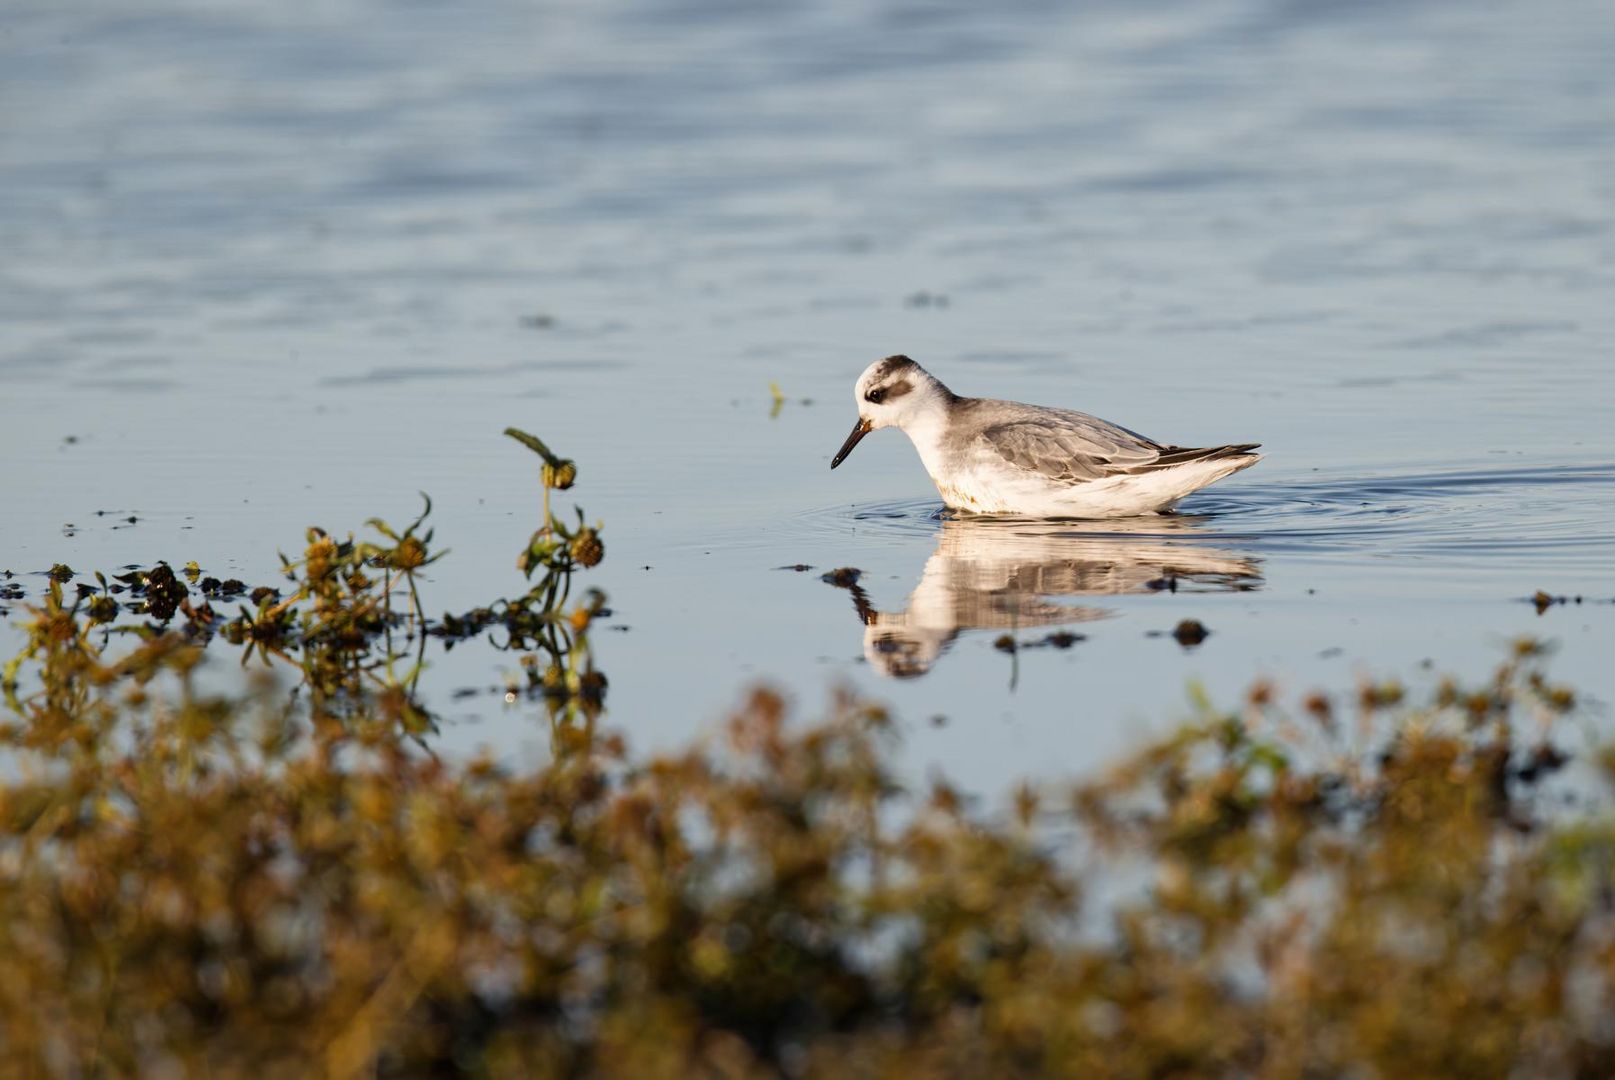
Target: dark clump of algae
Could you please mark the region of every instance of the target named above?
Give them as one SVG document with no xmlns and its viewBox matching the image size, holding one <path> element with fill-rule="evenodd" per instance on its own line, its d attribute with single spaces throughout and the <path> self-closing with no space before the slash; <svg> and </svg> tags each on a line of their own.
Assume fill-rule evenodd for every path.
<svg viewBox="0 0 1615 1080">
<path fill-rule="evenodd" d="M 1426 703 L 1396 684 L 1365 684 L 1350 700 L 1314 695 L 1290 711 L 1262 684 L 1230 715 L 1203 704 L 1194 721 L 1088 782 L 1014 792 L 1001 813 L 978 808 L 943 782 L 905 792 L 894 767 L 895 725 L 879 707 L 845 694 L 826 719 L 789 723 L 779 695 L 755 690 L 729 721 L 723 744 L 643 758 L 597 727 L 606 688 L 587 643 L 605 597 L 571 581 L 605 554 L 597 529 L 549 515 L 546 489 L 570 487 L 577 467 L 517 432 L 544 460 L 546 517 L 518 561 L 533 583 L 524 595 L 435 620 L 424 616 L 417 573 L 438 558 L 423 516 L 401 531 L 373 520 L 374 542 L 313 530 L 283 589 L 260 586 L 228 616 L 195 581 L 199 568 L 156 568 L 69 598 L 60 579 L 24 614 L 27 646 L 5 670 L 7 763 L 0 781 L 0 1041 L 9 1071 L 28 1074 L 413 1075 L 450 1071 L 492 1075 L 1609 1075 L 1615 1072 L 1615 817 L 1607 808 L 1615 756 L 1588 753 L 1581 811 L 1553 806 L 1550 778 L 1567 760 L 1551 739 L 1577 702 L 1542 674 L 1543 649 L 1525 642 L 1481 685 L 1444 681 Z M 458 640 L 488 631 L 523 657 L 532 695 L 548 702 L 555 753 L 530 770 L 433 754 L 433 720 L 418 691 L 427 639 Z M 297 694 L 264 677 L 232 693 L 207 692 L 194 675 L 205 654 L 235 648 L 246 667 L 294 675 Z M 1098 899 L 1083 888 L 1132 881 Z"/>
</svg>

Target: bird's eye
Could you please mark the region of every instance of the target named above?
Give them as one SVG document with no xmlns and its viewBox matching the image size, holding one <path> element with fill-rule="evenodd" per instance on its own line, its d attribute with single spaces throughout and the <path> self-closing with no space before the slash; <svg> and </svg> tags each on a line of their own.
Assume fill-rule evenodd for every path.
<svg viewBox="0 0 1615 1080">
<path fill-rule="evenodd" d="M 881 388 L 871 389 L 866 395 L 866 398 L 869 402 L 878 404 L 882 401 L 885 395 L 885 390 Z"/>
</svg>

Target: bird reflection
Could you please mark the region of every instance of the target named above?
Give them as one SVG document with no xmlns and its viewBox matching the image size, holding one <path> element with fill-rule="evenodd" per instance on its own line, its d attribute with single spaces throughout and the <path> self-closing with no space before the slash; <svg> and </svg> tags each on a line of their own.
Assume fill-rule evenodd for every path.
<svg viewBox="0 0 1615 1080">
<path fill-rule="evenodd" d="M 900 679 L 924 675 L 959 633 L 971 630 L 1008 631 L 1082 623 L 1111 615 L 1104 606 L 1071 604 L 1065 598 L 1158 591 L 1251 591 L 1263 583 L 1258 561 L 1193 539 L 1194 518 L 1182 516 L 1094 523 L 957 519 L 944 521 L 934 549 L 903 611 L 878 611 L 857 583 L 847 585 L 864 628 L 864 653 L 877 672 Z"/>
</svg>

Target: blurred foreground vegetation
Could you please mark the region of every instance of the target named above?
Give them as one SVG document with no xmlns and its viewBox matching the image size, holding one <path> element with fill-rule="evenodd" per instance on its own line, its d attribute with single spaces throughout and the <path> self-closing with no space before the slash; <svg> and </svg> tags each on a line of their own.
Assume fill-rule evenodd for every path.
<svg viewBox="0 0 1615 1080">
<path fill-rule="evenodd" d="M 63 574 L 22 614 L 29 645 L 6 669 L 0 776 L 0 1058 L 14 1074 L 407 1075 L 455 1071 L 495 1075 L 748 1076 L 1615 1075 L 1615 820 L 1606 803 L 1612 763 L 1585 752 L 1575 784 L 1563 782 L 1565 720 L 1576 698 L 1542 677 L 1540 649 L 1525 643 L 1482 684 L 1442 683 L 1428 702 L 1385 684 L 1283 708 L 1262 685 L 1231 715 L 1214 709 L 1100 777 L 975 805 L 942 783 L 906 791 L 894 768 L 895 725 L 878 706 L 849 698 L 817 722 L 789 721 L 777 695 L 753 692 L 712 745 L 643 758 L 597 727 L 606 686 L 587 643 L 604 596 L 572 593 L 572 576 L 604 555 L 598 531 L 549 514 L 548 487 L 570 487 L 577 469 L 544 449 L 545 519 L 518 563 L 536 584 L 516 598 L 428 620 L 417 587 L 432 534 L 372 522 L 373 543 L 313 531 L 279 587 L 239 588 L 161 566 L 73 595 Z M 555 732 L 552 761 L 534 770 L 438 758 L 418 686 L 428 643 L 485 635 L 516 655 Z M 253 677 L 222 693 L 203 685 L 201 660 L 234 648 Z M 211 601 L 241 594 L 233 616 Z"/>
</svg>

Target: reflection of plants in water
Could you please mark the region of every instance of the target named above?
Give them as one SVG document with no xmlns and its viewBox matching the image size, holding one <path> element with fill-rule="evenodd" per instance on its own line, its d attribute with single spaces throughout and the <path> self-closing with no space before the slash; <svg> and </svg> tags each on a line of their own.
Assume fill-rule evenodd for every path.
<svg viewBox="0 0 1615 1080">
<path fill-rule="evenodd" d="M 527 692 L 543 696 L 558 736 L 588 738 L 601 708 L 607 684 L 604 674 L 595 668 L 586 633 L 594 619 L 607 612 L 604 593 L 591 587 L 568 612 L 574 572 L 599 565 L 605 555 L 599 525 L 587 526 L 581 509 L 576 510 L 577 524 L 571 527 L 550 509 L 550 489 L 567 490 L 576 482 L 576 463 L 556 456 L 540 439 L 511 427 L 504 432 L 542 457 L 543 520 L 518 558 L 517 566 L 533 584 L 525 594 L 455 615 L 447 614 L 429 631 L 450 644 L 496 627 L 504 632 L 504 641 L 492 640 L 496 648 L 521 652 Z"/>
<path fill-rule="evenodd" d="M 523 690 L 546 701 L 557 736 L 588 735 L 602 705 L 607 681 L 594 666 L 586 632 L 594 618 L 606 611 L 604 594 L 593 588 L 572 604 L 572 577 L 577 570 L 598 565 L 605 553 L 598 526 L 569 525 L 549 513 L 549 489 L 569 489 L 577 477 L 576 463 L 555 457 L 536 437 L 509 428 L 509 433 L 543 456 L 544 519 L 517 560 L 532 585 L 525 594 L 433 620 L 427 618 L 420 594 L 420 573 L 448 553 L 432 550 L 433 531 L 424 527 L 433 507 L 427 496 L 421 515 L 400 531 L 378 517 L 367 522 L 375 537 L 339 539 L 322 528 L 310 528 L 301 558 L 280 558 L 289 588 L 247 588 L 242 582 L 203 578 L 193 562 L 178 576 L 167 563 L 117 576 L 114 585 L 98 574 L 99 592 L 85 585 L 69 605 L 61 587 L 75 575 L 65 565 L 54 569 L 44 607 L 35 610 L 28 644 L 6 670 L 6 688 L 15 700 L 17 673 L 25 661 L 39 659 L 64 625 L 75 624 L 76 647 L 87 669 L 110 678 L 102 652 L 112 633 L 137 636 L 156 670 L 169 649 L 179 663 L 181 646 L 200 650 L 217 636 L 242 647 L 241 662 L 298 668 L 313 722 L 363 737 L 376 737 L 375 727 L 419 738 L 435 730 L 435 721 L 418 694 L 429 635 L 451 645 L 494 628 L 505 633 L 493 646 L 518 653 L 527 686 L 510 689 L 509 699 Z M 213 608 L 212 601 L 239 598 L 232 619 Z M 121 612 L 153 620 L 112 627 Z M 130 598 L 120 605 L 114 590 Z"/>
</svg>

